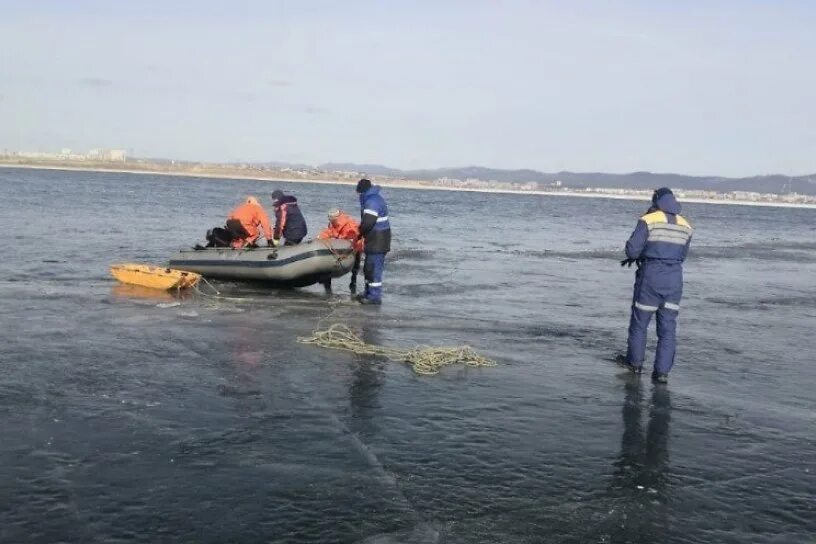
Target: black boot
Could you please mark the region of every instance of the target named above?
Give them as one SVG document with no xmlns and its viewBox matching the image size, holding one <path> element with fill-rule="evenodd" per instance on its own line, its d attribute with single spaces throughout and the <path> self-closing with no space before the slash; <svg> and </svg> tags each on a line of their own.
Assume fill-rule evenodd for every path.
<svg viewBox="0 0 816 544">
<path fill-rule="evenodd" d="M 327 294 L 331 294 L 332 292 L 332 284 L 331 277 L 327 279 L 320 282 L 322 284 L 324 288 L 324 292 Z"/>
<path fill-rule="evenodd" d="M 642 372 L 642 366 L 637 366 L 630 363 L 625 355 L 621 354 L 617 354 L 615 358 L 615 363 L 631 372 L 636 375 L 640 375 Z"/>
</svg>

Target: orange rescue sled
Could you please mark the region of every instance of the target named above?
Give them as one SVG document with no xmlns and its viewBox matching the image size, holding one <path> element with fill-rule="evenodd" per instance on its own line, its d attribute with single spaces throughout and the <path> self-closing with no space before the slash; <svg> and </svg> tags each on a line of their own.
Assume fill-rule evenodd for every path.
<svg viewBox="0 0 816 544">
<path fill-rule="evenodd" d="M 198 273 L 131 263 L 111 265 L 110 270 L 113 277 L 122 283 L 147 287 L 164 290 L 192 288 L 200 281 L 201 277 Z"/>
</svg>

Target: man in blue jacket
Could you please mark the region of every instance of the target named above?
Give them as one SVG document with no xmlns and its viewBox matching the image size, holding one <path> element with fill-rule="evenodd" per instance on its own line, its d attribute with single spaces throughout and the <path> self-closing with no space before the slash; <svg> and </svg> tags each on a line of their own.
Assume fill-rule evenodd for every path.
<svg viewBox="0 0 816 544">
<path fill-rule="evenodd" d="M 360 199 L 361 212 L 360 236 L 365 242 L 364 250 L 365 256 L 364 272 L 365 284 L 365 292 L 356 299 L 361 303 L 379 305 L 382 300 L 382 279 L 386 254 L 390 251 L 391 233 L 387 204 L 381 195 L 379 186 L 373 186 L 369 179 L 361 179 L 358 183 L 356 189 Z"/>
<path fill-rule="evenodd" d="M 654 192 L 650 209 L 638 222 L 625 247 L 627 257 L 620 265 L 638 263 L 628 336 L 627 356 L 619 355 L 617 361 L 636 374 L 641 372 L 645 357 L 648 325 L 653 314 L 657 314 L 657 329 L 658 341 L 652 379 L 660 383 L 666 383 L 674 361 L 676 346 L 676 324 L 683 287 L 683 274 L 682 265 L 687 256 L 693 231 L 689 223 L 680 213 L 681 207 L 669 188 L 660 188 Z"/>
</svg>

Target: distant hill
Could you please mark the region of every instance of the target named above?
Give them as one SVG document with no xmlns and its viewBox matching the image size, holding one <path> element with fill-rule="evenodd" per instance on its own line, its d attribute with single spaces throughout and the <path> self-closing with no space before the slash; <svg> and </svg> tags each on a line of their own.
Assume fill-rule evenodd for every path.
<svg viewBox="0 0 816 544">
<path fill-rule="evenodd" d="M 778 194 L 792 192 L 809 195 L 816 195 L 816 174 L 793 177 L 778 175 L 767 175 L 739 178 L 731 178 L 712 176 L 689 176 L 667 173 L 636 172 L 623 174 L 560 172 L 556 173 L 546 173 L 528 169 L 514 170 L 504 170 L 473 166 L 466 167 L 412 170 L 400 170 L 380 165 L 345 163 L 329 163 L 318 166 L 321 170 L 332 170 L 355 171 L 366 174 L 424 180 L 430 181 L 444 177 L 460 179 L 474 178 L 504 182 L 537 182 L 542 188 L 560 180 L 564 186 L 574 188 L 597 187 L 601 188 L 650 189 L 663 186 L 693 190 L 706 190 L 726 192 L 743 191 Z"/>
</svg>

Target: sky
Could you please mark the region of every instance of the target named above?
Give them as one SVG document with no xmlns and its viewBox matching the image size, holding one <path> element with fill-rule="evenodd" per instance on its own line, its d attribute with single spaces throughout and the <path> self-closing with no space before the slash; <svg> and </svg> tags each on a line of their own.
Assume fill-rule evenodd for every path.
<svg viewBox="0 0 816 544">
<path fill-rule="evenodd" d="M 816 173 L 816 3 L 809 0 L 607 1 L 354 0 L 178 1 L 0 0 L 0 149 L 54 151 L 61 149 L 123 148 L 138 156 L 210 161 L 357 162 L 411 169 L 475 165 L 499 168 L 617 172 L 646 171 L 704 175 L 743 176 L 775 173 L 794 175 Z"/>
</svg>

